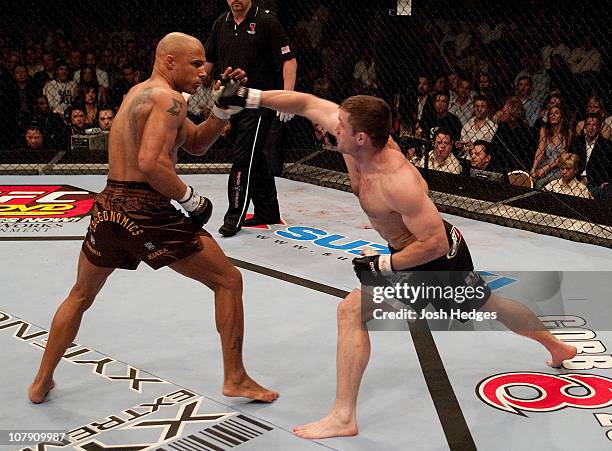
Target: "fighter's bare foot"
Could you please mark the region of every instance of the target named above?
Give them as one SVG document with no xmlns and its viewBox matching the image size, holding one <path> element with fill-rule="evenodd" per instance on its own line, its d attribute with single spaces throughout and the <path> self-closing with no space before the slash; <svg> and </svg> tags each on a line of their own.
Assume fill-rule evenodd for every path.
<svg viewBox="0 0 612 451">
<path fill-rule="evenodd" d="M 563 361 L 573 359 L 577 353 L 577 349 L 573 346 L 562 342 L 555 350 L 551 351 L 551 359 L 547 361 L 547 365 L 552 368 L 561 368 Z"/>
<path fill-rule="evenodd" d="M 347 421 L 343 421 L 336 416 L 331 414 L 318 421 L 304 425 L 295 427 L 293 431 L 296 436 L 307 439 L 319 439 L 344 436 L 354 436 L 358 434 L 357 423 L 353 420 Z"/>
<path fill-rule="evenodd" d="M 222 391 L 224 396 L 233 397 L 243 397 L 264 402 L 271 402 L 275 400 L 279 397 L 279 393 L 265 388 L 261 386 L 249 377 L 247 376 L 239 382 L 225 382 Z"/>
<path fill-rule="evenodd" d="M 37 404 L 44 402 L 46 397 L 51 390 L 55 387 L 55 382 L 52 380 L 46 383 L 37 383 L 35 382 L 30 385 L 28 389 L 28 396 L 31 402 Z"/>
</svg>

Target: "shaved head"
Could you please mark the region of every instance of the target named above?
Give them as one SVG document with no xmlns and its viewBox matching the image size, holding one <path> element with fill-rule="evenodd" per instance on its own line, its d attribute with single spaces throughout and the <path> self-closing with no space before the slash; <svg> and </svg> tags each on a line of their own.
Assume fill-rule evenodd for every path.
<svg viewBox="0 0 612 451">
<path fill-rule="evenodd" d="M 156 48 L 155 61 L 153 71 L 153 76 L 158 75 L 165 79 L 174 89 L 180 92 L 194 93 L 198 86 L 202 85 L 202 78 L 205 74 L 204 67 L 205 59 L 204 48 L 201 42 L 195 37 L 179 32 L 173 32 L 164 36 L 159 42 Z"/>
<path fill-rule="evenodd" d="M 168 55 L 172 55 L 176 57 L 181 56 L 190 50 L 203 48 L 202 43 L 195 37 L 179 32 L 173 32 L 164 36 L 159 42 L 156 48 L 156 59 L 161 59 Z"/>
</svg>

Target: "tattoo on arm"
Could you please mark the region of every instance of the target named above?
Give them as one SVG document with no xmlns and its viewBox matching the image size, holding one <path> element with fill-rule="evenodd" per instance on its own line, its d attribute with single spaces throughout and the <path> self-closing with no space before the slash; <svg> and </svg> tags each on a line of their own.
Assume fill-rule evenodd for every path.
<svg viewBox="0 0 612 451">
<path fill-rule="evenodd" d="M 169 114 L 173 116 L 177 116 L 180 114 L 181 106 L 181 102 L 175 99 L 172 99 L 172 107 L 165 111 L 169 113 Z"/>
</svg>

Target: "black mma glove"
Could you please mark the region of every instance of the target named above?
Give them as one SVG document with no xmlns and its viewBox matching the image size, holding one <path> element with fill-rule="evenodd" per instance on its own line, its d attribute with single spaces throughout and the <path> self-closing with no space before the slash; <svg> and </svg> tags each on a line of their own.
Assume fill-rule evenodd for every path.
<svg viewBox="0 0 612 451">
<path fill-rule="evenodd" d="M 220 107 L 215 103 L 212 107 L 211 112 L 216 118 L 223 120 L 230 120 L 231 116 L 243 110 L 243 108 L 238 106 L 233 106 L 225 108 Z M 220 78 L 221 86 L 219 90 L 213 89 L 213 98 L 216 98 L 219 94 L 229 82 L 234 79 L 228 78 L 224 78 Z"/>
<path fill-rule="evenodd" d="M 367 255 L 360 257 L 355 257 L 352 261 L 356 275 L 362 284 L 367 285 L 373 285 L 378 281 L 382 281 L 384 273 L 390 273 L 392 270 L 391 259 L 391 255 L 384 255 L 376 254 L 374 255 Z"/>
<path fill-rule="evenodd" d="M 214 97 L 214 102 L 217 107 L 224 108 L 235 106 L 254 109 L 259 108 L 261 100 L 261 90 L 245 87 L 238 81 L 234 79 L 230 79 L 219 91 Z"/>
<path fill-rule="evenodd" d="M 213 208 L 212 202 L 207 198 L 198 194 L 191 186 L 188 186 L 185 194 L 179 203 L 188 213 L 193 222 L 199 227 L 203 227 L 207 223 L 211 216 Z"/>
</svg>

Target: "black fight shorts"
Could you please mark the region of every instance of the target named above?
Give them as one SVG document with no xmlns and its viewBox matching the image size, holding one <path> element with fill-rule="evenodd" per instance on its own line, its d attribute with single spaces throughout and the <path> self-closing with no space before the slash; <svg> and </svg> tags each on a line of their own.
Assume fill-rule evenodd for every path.
<svg viewBox="0 0 612 451">
<path fill-rule="evenodd" d="M 407 284 L 416 287 L 420 286 L 422 290 L 429 290 L 427 296 L 420 296 L 407 302 L 403 299 L 398 299 L 419 313 L 430 304 L 437 310 L 449 313 L 453 310 L 468 313 L 477 311 L 484 305 L 491 295 L 491 291 L 482 278 L 474 269 L 469 249 L 460 232 L 455 226 L 444 221 L 449 246 L 449 250 L 447 254 L 427 263 L 402 271 L 395 271 L 388 281 L 394 284 Z M 400 251 L 389 247 L 392 254 Z M 458 319 L 462 322 L 466 322 L 470 319 Z"/>
</svg>

